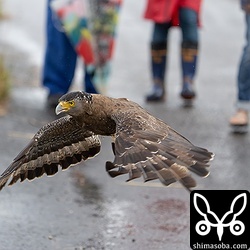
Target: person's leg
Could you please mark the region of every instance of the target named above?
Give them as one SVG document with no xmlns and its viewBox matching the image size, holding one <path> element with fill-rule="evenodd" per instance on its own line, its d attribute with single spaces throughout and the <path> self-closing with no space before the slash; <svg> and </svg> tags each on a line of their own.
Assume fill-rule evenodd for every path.
<svg viewBox="0 0 250 250">
<path fill-rule="evenodd" d="M 163 101 L 165 98 L 165 88 L 164 84 L 165 76 L 166 65 L 167 55 L 167 41 L 168 31 L 170 27 L 170 23 L 162 23 L 164 24 L 155 23 L 154 26 L 151 45 L 151 66 L 152 78 L 153 84 L 151 92 L 146 96 L 146 101 L 153 102 Z"/>
<path fill-rule="evenodd" d="M 250 110 L 250 14 L 246 14 L 246 28 L 247 26 L 246 39 L 247 43 L 243 50 L 239 67 L 238 76 L 237 78 L 238 90 L 237 111 L 235 115 L 230 118 L 230 124 L 235 126 L 240 125 L 247 125 L 248 123 L 248 113 Z"/>
<path fill-rule="evenodd" d="M 191 99 L 195 97 L 195 92 L 193 86 L 193 80 L 195 76 L 197 64 L 198 46 L 199 41 L 198 32 L 198 14 L 194 10 L 185 8 L 181 8 L 179 12 L 180 25 L 182 30 L 182 38 L 183 36 L 181 47 L 181 55 L 182 77 L 183 81 L 182 86 L 181 96 L 185 99 Z"/>
<path fill-rule="evenodd" d="M 55 15 L 52 11 L 50 7 L 50 0 L 48 1 L 47 18 L 47 40 L 45 56 L 43 70 L 42 81 L 42 85 L 49 89 L 49 94 L 48 101 L 58 97 L 59 95 L 64 94 L 68 91 L 72 81 L 74 74 L 76 64 L 76 60 L 77 56 L 75 51 L 69 41 L 64 32 L 58 30 L 58 27 L 60 27 L 59 21 L 57 20 Z"/>
<path fill-rule="evenodd" d="M 245 109 L 250 111 L 250 14 L 247 14 L 246 17 L 247 30 L 246 35 L 247 44 L 244 48 L 239 68 L 238 77 L 238 101 L 237 105 L 239 109 L 240 108 Z"/>
<path fill-rule="evenodd" d="M 97 90 L 94 85 L 93 82 L 95 71 L 91 72 L 91 73 L 87 71 L 86 66 L 84 69 L 85 74 L 84 78 L 85 90 L 87 93 L 94 93 L 94 94 L 98 93 Z"/>
</svg>

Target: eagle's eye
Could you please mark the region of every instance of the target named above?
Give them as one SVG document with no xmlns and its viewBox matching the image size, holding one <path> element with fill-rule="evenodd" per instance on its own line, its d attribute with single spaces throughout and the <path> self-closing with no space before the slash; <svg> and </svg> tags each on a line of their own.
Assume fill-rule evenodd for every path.
<svg viewBox="0 0 250 250">
<path fill-rule="evenodd" d="M 69 101 L 68 104 L 72 107 L 74 107 L 75 106 L 75 102 L 73 101 Z"/>
</svg>

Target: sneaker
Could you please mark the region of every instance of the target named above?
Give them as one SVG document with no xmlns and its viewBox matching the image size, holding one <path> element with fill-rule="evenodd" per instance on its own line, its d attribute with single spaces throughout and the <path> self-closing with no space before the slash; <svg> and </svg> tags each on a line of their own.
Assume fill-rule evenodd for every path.
<svg viewBox="0 0 250 250">
<path fill-rule="evenodd" d="M 248 112 L 244 110 L 240 109 L 236 112 L 236 114 L 231 117 L 229 121 L 230 125 L 235 126 L 247 126 L 248 124 Z"/>
</svg>

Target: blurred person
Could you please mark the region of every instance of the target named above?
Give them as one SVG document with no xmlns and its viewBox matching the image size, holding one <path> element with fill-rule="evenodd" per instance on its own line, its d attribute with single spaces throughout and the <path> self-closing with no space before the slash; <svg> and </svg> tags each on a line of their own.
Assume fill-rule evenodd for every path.
<svg viewBox="0 0 250 250">
<path fill-rule="evenodd" d="M 196 95 L 193 84 L 194 77 L 196 72 L 199 40 L 198 33 L 199 14 L 200 12 L 201 0 L 148 0 L 145 13 L 145 18 L 152 20 L 154 24 L 151 43 L 151 59 L 152 81 L 153 84 L 151 92 L 146 97 L 146 101 L 151 102 L 160 102 L 165 100 L 166 91 L 165 88 L 165 72 L 167 64 L 168 36 L 169 29 L 173 26 L 179 26 L 182 32 L 181 53 L 182 84 L 182 89 L 180 95 L 184 100 L 193 100 Z"/>
<path fill-rule="evenodd" d="M 237 105 L 237 110 L 235 114 L 230 118 L 230 124 L 235 128 L 235 132 L 247 132 L 248 120 L 248 113 L 250 110 L 250 0 L 241 0 L 241 5 L 242 9 L 245 13 L 246 23 L 246 44 L 243 50 L 240 63 L 239 65 L 237 81 L 238 93 L 237 102 L 236 107 Z"/>
<path fill-rule="evenodd" d="M 60 23 L 57 19 L 51 8 L 51 2 L 54 0 L 47 0 L 47 9 L 46 32 L 46 46 L 44 62 L 42 77 L 42 82 L 43 86 L 47 88 L 49 92 L 47 99 L 47 104 L 48 108 L 54 108 L 58 104 L 58 100 L 60 96 L 68 92 L 72 82 L 74 75 L 76 66 L 77 58 L 78 57 L 76 52 L 67 36 L 60 28 Z M 97 92 L 92 82 L 93 75 L 90 74 L 85 71 L 84 81 L 85 85 L 85 91 L 91 93 L 97 93 Z"/>
</svg>

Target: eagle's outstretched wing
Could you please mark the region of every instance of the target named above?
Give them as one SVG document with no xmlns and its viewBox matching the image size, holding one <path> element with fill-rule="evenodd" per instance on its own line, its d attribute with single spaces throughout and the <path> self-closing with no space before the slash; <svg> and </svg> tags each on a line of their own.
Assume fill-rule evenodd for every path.
<svg viewBox="0 0 250 250">
<path fill-rule="evenodd" d="M 134 108 L 125 113 L 120 112 L 113 115 L 113 119 L 117 122 L 117 131 L 115 136 L 114 149 L 115 157 L 114 162 L 106 162 L 106 169 L 111 177 L 128 173 L 129 175 L 129 180 L 143 176 L 144 180 L 147 181 L 155 179 L 159 179 L 164 185 L 168 185 L 178 180 L 182 185 L 188 189 L 197 185 L 194 179 L 193 179 L 189 170 L 203 177 L 208 176 L 209 161 L 213 158 L 213 154 L 202 148 L 194 146 L 192 143 L 172 129 L 162 121 L 152 116 L 143 109 Z"/>
<path fill-rule="evenodd" d="M 122 98 L 111 98 L 96 94 L 97 95 L 93 95 L 80 91 L 69 93 L 61 97 L 58 105 L 56 109 L 57 114 L 64 112 L 69 115 L 52 122 L 44 126 L 38 131 L 30 142 L 3 173 L 0 177 L 0 191 L 11 176 L 10 185 L 20 179 L 22 181 L 26 179 L 31 180 L 44 174 L 51 175 L 56 174 L 59 165 L 64 169 L 68 168 L 70 165 L 94 156 L 100 151 L 100 141 L 97 135 L 115 135 L 115 140 L 113 149 L 115 154 L 114 162 L 106 162 L 106 168 L 109 174 L 113 177 L 122 174 L 129 173 L 129 180 L 143 176 L 145 181 L 158 179 L 166 186 L 178 180 L 181 184 L 188 189 L 195 186 L 196 182 L 191 175 L 190 171 L 204 177 L 208 175 L 209 161 L 213 158 L 213 154 L 205 149 L 193 145 L 192 143 L 172 129 L 165 123 L 151 115 L 137 104 L 126 99 Z"/>
<path fill-rule="evenodd" d="M 9 184 L 10 185 L 14 184 L 19 179 L 22 181 L 26 179 L 32 180 L 33 179 L 41 176 L 45 173 L 48 175 L 54 175 L 58 170 L 58 166 L 62 166 L 62 169 L 66 169 L 71 165 L 86 159 L 95 155 L 100 151 L 100 141 L 98 137 L 91 132 L 86 130 L 81 126 L 70 116 L 65 116 L 42 127 L 34 136 L 29 143 L 17 156 L 6 170 L 4 171 L 0 177 L 0 190 L 5 186 L 9 178 L 13 177 Z"/>
</svg>

